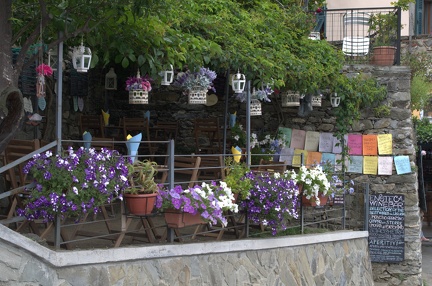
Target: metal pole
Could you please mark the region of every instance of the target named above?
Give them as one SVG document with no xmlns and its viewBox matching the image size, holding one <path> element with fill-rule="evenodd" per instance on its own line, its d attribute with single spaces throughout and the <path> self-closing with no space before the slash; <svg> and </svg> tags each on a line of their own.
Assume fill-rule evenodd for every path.
<svg viewBox="0 0 432 286">
<path fill-rule="evenodd" d="M 57 96 L 56 119 L 56 124 L 57 154 L 60 154 L 62 145 L 61 143 L 62 139 L 62 94 L 63 72 L 62 66 L 63 58 L 63 42 L 61 41 L 58 45 L 58 52 L 57 71 L 58 75 L 57 80 Z M 55 229 L 54 240 L 55 248 L 58 249 L 60 248 L 60 241 L 61 237 L 60 232 L 61 221 L 59 215 L 55 215 Z M 59 38 L 63 38 L 63 33 L 59 31 Z"/>
<path fill-rule="evenodd" d="M 250 80 L 248 80 L 247 83 L 247 88 L 246 109 L 246 137 L 247 139 L 246 144 L 247 160 L 247 164 L 250 168 L 251 162 L 250 141 L 250 130 L 251 126 L 250 117 L 250 103 L 251 98 L 250 89 Z"/>
<path fill-rule="evenodd" d="M 364 226 L 364 230 L 367 231 L 368 231 L 369 212 L 369 184 L 367 183 L 365 183 L 364 204 L 365 215 Z"/>
<path fill-rule="evenodd" d="M 225 107 L 224 126 L 223 145 L 223 153 L 224 163 L 225 161 L 225 156 L 227 148 L 226 149 L 227 141 L 227 129 L 228 121 L 227 119 L 229 115 L 228 113 L 229 99 L 229 92 L 230 70 L 229 68 L 226 72 L 226 76 L 225 95 Z"/>
</svg>

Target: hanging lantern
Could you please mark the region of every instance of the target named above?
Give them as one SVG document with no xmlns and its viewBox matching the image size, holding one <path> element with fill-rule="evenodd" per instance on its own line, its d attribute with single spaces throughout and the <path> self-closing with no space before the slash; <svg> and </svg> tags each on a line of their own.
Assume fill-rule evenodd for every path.
<svg viewBox="0 0 432 286">
<path fill-rule="evenodd" d="M 105 75 L 105 89 L 108 90 L 117 90 L 117 76 L 115 72 L 114 73 L 114 68 L 110 68 L 109 72 Z"/>
<path fill-rule="evenodd" d="M 338 93 L 335 93 L 330 96 L 330 100 L 332 107 L 338 107 L 340 103 L 341 97 L 336 94 Z"/>
<path fill-rule="evenodd" d="M 55 71 L 57 70 L 58 54 L 56 50 L 50 49 L 48 52 L 48 65 L 53 69 L 51 70 Z"/>
<path fill-rule="evenodd" d="M 241 93 L 243 92 L 245 87 L 246 79 L 244 74 L 240 74 L 238 70 L 238 73 L 232 76 L 232 86 L 234 93 Z"/>
<path fill-rule="evenodd" d="M 86 47 L 83 46 L 83 39 L 80 46 L 78 47 L 74 47 L 73 50 L 72 55 L 72 59 L 73 67 L 79 72 L 87 72 L 90 67 L 92 57 L 90 48 Z"/>
<path fill-rule="evenodd" d="M 161 83 L 161 85 L 169 85 L 173 82 L 174 76 L 174 72 L 173 67 L 174 66 L 170 65 L 171 70 L 166 70 L 159 73 L 162 78 Z"/>
</svg>

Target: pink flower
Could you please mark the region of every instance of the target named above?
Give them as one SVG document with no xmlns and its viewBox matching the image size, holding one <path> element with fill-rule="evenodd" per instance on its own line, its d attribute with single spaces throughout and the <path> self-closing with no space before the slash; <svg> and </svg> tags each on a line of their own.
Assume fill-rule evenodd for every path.
<svg viewBox="0 0 432 286">
<path fill-rule="evenodd" d="M 36 69 L 36 71 L 39 75 L 50 76 L 54 73 L 53 72 L 52 68 L 48 65 L 41 63 Z"/>
<path fill-rule="evenodd" d="M 425 156 L 426 155 L 426 151 L 424 150 L 422 150 L 421 153 L 422 156 Z"/>
</svg>

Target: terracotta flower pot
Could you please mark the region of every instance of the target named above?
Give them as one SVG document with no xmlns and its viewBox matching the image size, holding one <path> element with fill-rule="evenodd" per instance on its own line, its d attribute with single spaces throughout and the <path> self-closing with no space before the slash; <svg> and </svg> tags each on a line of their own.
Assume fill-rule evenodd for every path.
<svg viewBox="0 0 432 286">
<path fill-rule="evenodd" d="M 305 206 L 317 206 L 316 200 L 315 198 L 307 199 L 306 196 L 302 195 L 302 205 Z M 326 205 L 328 200 L 328 196 L 327 196 L 320 194 L 318 197 L 320 202 L 319 206 L 324 206 Z"/>
<path fill-rule="evenodd" d="M 130 213 L 136 215 L 146 215 L 151 214 L 153 210 L 155 205 L 157 194 L 158 193 L 153 193 L 151 194 L 124 194 L 126 205 Z"/>
<path fill-rule="evenodd" d="M 176 210 L 167 210 L 164 214 L 165 220 L 167 224 L 168 227 L 175 228 L 180 228 L 193 225 L 202 224 L 206 224 L 199 213 L 194 215 L 189 213 L 183 212 Z"/>
<path fill-rule="evenodd" d="M 396 48 L 392 46 L 379 46 L 381 47 L 376 47 L 373 49 L 372 64 L 382 66 L 390 66 L 394 64 L 394 60 L 395 56 Z"/>
</svg>

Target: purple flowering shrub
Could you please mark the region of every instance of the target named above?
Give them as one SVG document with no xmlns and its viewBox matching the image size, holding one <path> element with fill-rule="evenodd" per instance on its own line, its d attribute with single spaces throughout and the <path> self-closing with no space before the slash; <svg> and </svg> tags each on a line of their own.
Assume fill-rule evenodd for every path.
<svg viewBox="0 0 432 286">
<path fill-rule="evenodd" d="M 65 216 L 76 217 L 88 213 L 97 213 L 102 205 L 109 203 L 117 197 L 121 198 L 122 191 L 129 186 L 127 179 L 128 172 L 126 159 L 114 150 L 103 149 L 100 153 L 91 148 L 87 151 L 82 147 L 76 151 L 71 148 L 67 150 L 65 155 L 53 155 L 51 151 L 35 155 L 25 166 L 24 172 L 32 175 L 36 187 L 29 189 L 29 196 L 25 203 L 25 207 L 17 211 L 19 216 L 24 216 L 29 220 L 42 219 L 46 222 L 54 220 L 56 213 Z"/>
<path fill-rule="evenodd" d="M 174 84 L 175 85 L 182 87 L 189 90 L 196 88 L 205 89 L 210 89 L 216 91 L 213 85 L 213 81 L 217 78 L 217 73 L 207 68 L 201 67 L 198 72 L 193 73 L 189 71 L 183 73 L 179 75 Z"/>
<path fill-rule="evenodd" d="M 172 189 L 162 189 L 160 190 L 156 200 L 156 208 L 162 211 L 178 210 L 184 212 L 192 214 L 200 214 L 203 220 L 212 224 L 216 224 L 219 223 L 226 227 L 227 221 L 224 211 L 229 211 L 238 212 L 238 205 L 234 203 L 234 197 L 230 189 L 224 182 L 208 184 L 204 182 L 201 186 L 197 185 L 190 188 L 184 189 L 179 184 Z"/>
<path fill-rule="evenodd" d="M 299 195 L 298 187 L 295 181 L 283 177 L 278 173 L 271 174 L 269 173 L 263 173 L 255 174 L 251 172 L 246 175 L 253 181 L 253 186 L 250 191 L 250 195 L 248 199 L 240 202 L 240 208 L 245 210 L 250 220 L 254 223 L 261 223 L 271 228 L 272 235 L 276 235 L 278 231 L 281 231 L 286 229 L 290 219 L 294 218 L 298 218 L 298 193 Z"/>
</svg>

